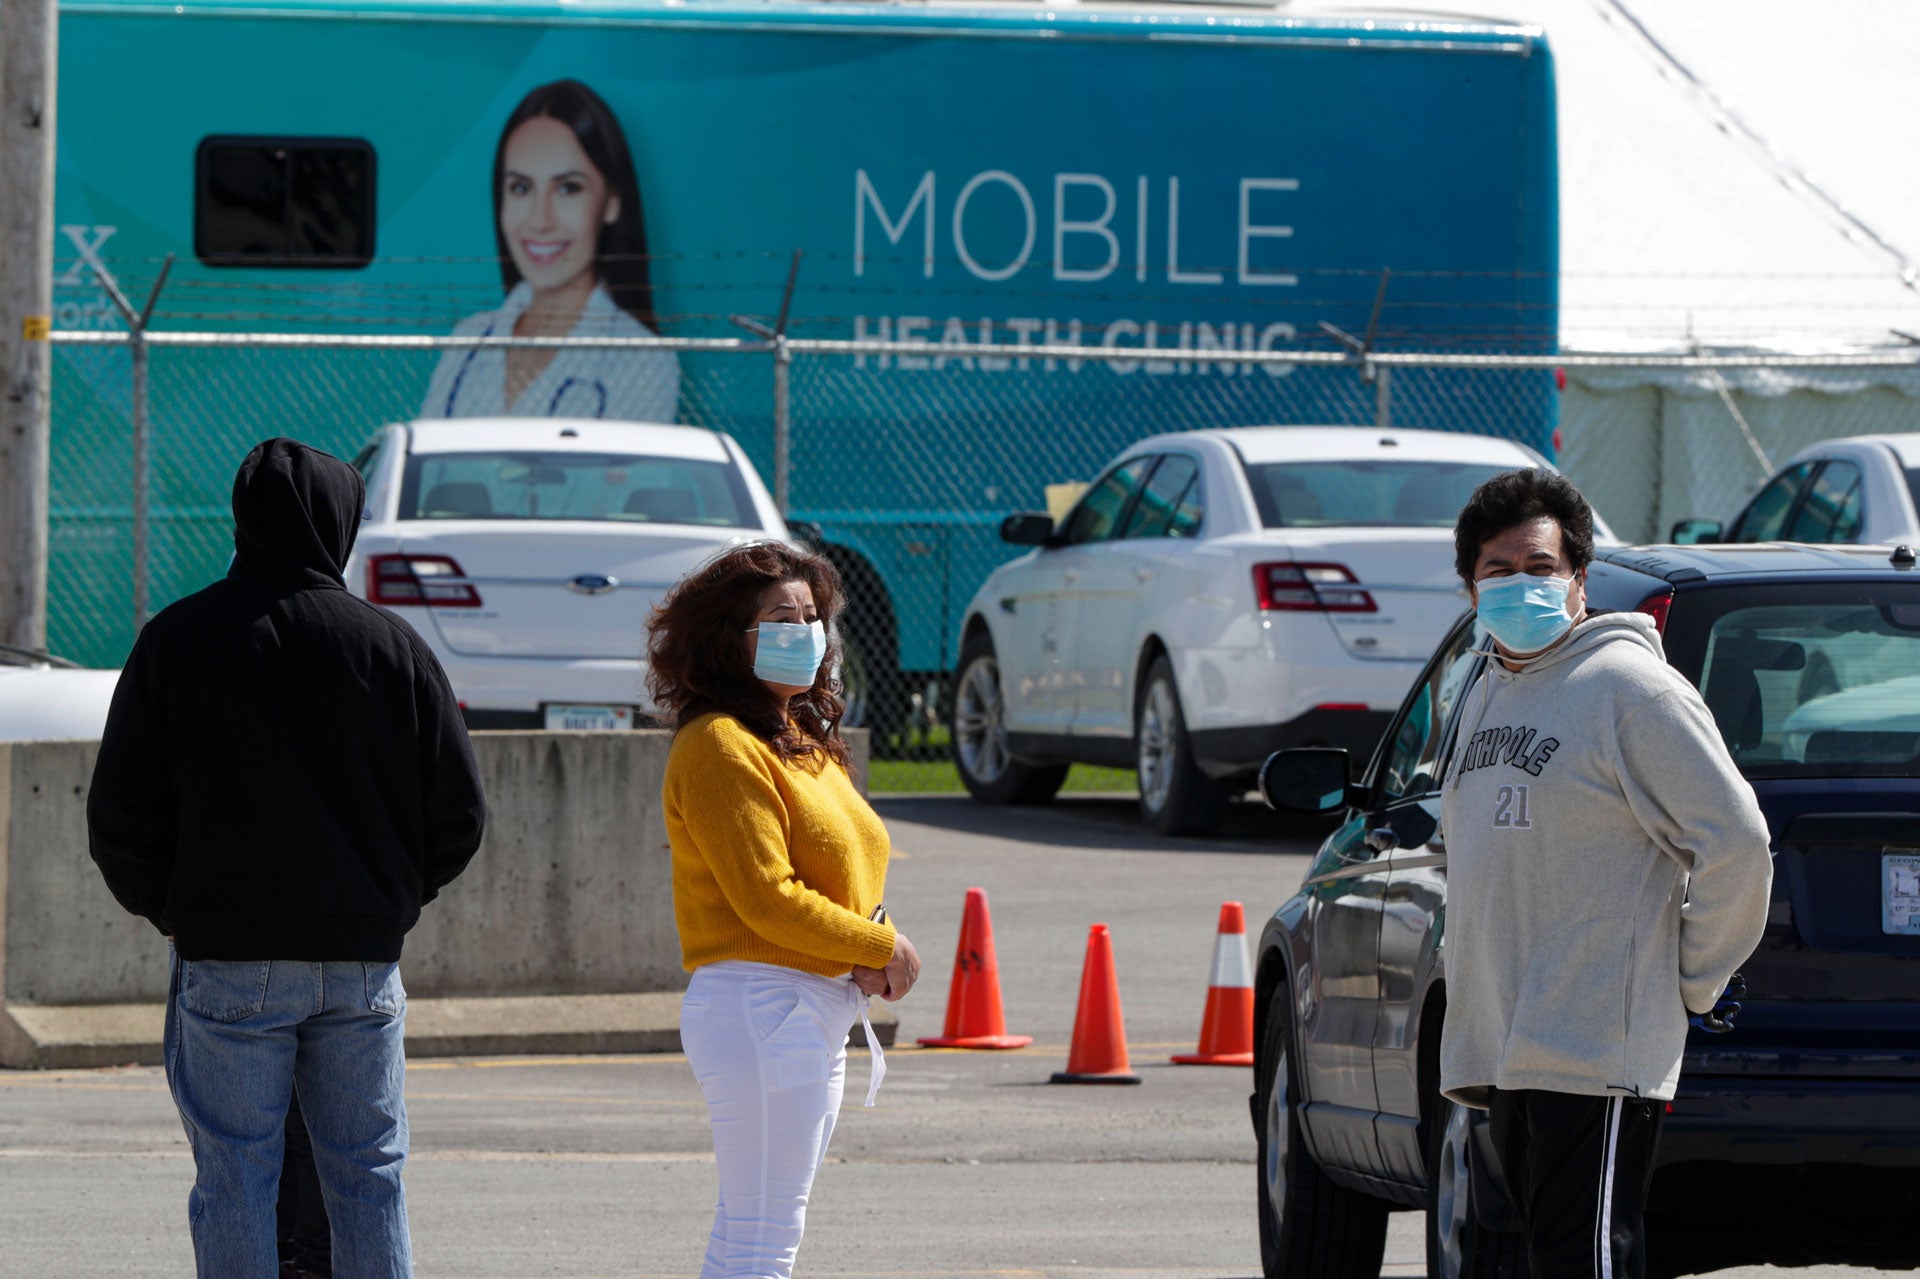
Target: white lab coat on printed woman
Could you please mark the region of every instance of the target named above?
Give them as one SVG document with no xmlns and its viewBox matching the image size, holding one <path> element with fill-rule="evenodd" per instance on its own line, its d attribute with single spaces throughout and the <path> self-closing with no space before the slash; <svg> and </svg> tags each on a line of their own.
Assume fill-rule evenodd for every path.
<svg viewBox="0 0 1920 1279">
<path fill-rule="evenodd" d="M 561 349 L 511 406 L 505 403 L 506 351 L 500 348 L 446 349 L 436 367 L 420 416 L 427 418 L 494 416 L 567 417 L 674 423 L 680 384 L 679 360 L 675 352 L 607 349 Z M 604 286 L 596 285 L 570 337 L 649 337 L 655 334 L 614 303 Z M 509 336 L 534 295 L 531 286 L 523 280 L 510 292 L 499 309 L 471 315 L 456 327 L 454 336 Z"/>
</svg>

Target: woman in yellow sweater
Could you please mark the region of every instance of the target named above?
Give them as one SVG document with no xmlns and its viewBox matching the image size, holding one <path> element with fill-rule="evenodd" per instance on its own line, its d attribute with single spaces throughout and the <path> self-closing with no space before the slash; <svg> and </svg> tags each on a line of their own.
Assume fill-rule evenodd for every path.
<svg viewBox="0 0 1920 1279">
<path fill-rule="evenodd" d="M 675 728 L 663 793 L 672 860 L 676 920 L 690 984 L 682 1003 L 681 1041 L 711 1111 L 721 1194 L 700 1279 L 787 1279 L 793 1268 L 812 1182 L 828 1145 L 842 1099 L 848 1034 L 873 994 L 897 1001 L 916 981 L 920 963 L 912 944 L 888 922 L 881 904 L 890 845 L 885 827 L 853 785 L 838 724 L 843 708 L 829 681 L 837 654 L 822 621 L 838 614 L 840 582 L 831 562 L 782 543 L 762 542 L 731 549 L 680 582 L 655 611 L 650 625 L 648 690 Z M 870 1031 L 873 1068 L 867 1103 L 872 1106 L 884 1065 Z"/>
</svg>

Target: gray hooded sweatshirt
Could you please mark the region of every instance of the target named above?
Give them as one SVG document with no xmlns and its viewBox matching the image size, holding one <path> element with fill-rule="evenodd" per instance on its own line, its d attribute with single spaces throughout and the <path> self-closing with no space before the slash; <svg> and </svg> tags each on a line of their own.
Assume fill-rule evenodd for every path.
<svg viewBox="0 0 1920 1279">
<path fill-rule="evenodd" d="M 1491 661 L 1472 692 L 1441 800 L 1448 883 L 1443 951 L 1448 999 L 1441 1049 L 1442 1090 L 1459 1103 L 1484 1108 L 1491 1088 L 1666 1099 L 1675 1094 L 1690 1011 L 1706 1012 L 1761 938 L 1772 887 L 1768 829 L 1751 788 L 1738 772 L 1699 693 L 1666 663 L 1652 619 L 1638 613 L 1607 613 L 1582 621 L 1559 646 L 1515 672 Z"/>
</svg>

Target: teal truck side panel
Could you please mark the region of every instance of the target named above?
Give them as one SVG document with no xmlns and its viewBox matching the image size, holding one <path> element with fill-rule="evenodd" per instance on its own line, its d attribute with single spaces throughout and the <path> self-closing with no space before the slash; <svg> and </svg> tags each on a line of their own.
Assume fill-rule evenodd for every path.
<svg viewBox="0 0 1920 1279">
<path fill-rule="evenodd" d="M 70 4 L 62 10 L 57 197 L 56 329 L 120 328 L 98 273 L 140 299 L 168 252 L 178 257 L 155 325 L 192 330 L 441 333 L 502 303 L 490 168 L 503 123 L 530 88 L 566 77 L 588 84 L 621 120 L 639 183 L 660 331 L 681 336 L 737 334 L 727 316 L 777 312 L 792 251 L 803 253 L 790 330 L 797 337 L 882 337 L 1008 345 L 1004 358 L 801 358 L 792 369 L 792 508 L 866 565 L 898 626 L 898 666 L 933 673 L 951 663 L 960 607 L 1007 550 L 993 535 L 1000 514 L 1041 505 L 1044 483 L 1090 477 L 1125 443 L 1163 430 L 1262 422 L 1372 422 L 1374 394 L 1350 369 L 1264 367 L 1233 358 L 1249 350 L 1329 347 L 1321 325 L 1365 331 L 1384 269 L 1392 270 L 1376 330 L 1382 349 L 1552 351 L 1558 259 L 1552 61 L 1537 30 L 1120 8 L 929 10 L 860 6 L 475 3 Z M 164 604 L 222 572 L 229 546 L 226 493 L 237 461 L 258 438 L 287 433 L 350 457 L 381 423 L 445 411 L 426 396 L 437 353 L 179 349 L 154 353 L 154 599 Z M 52 647 L 93 664 L 118 664 L 131 641 L 130 404 L 125 350 L 65 346 L 56 350 Z M 356 268 L 274 269 L 207 265 L 194 257 L 196 148 L 210 135 L 361 138 L 378 158 L 375 260 Z M 1402 371 L 1393 406 L 1397 425 L 1501 433 L 1546 449 L 1556 418 L 1545 373 Z M 731 432 L 772 480 L 772 374 L 766 356 L 682 355 L 678 419 Z M 1025 358 L 1017 349 L 1046 341 L 1141 351 L 1120 364 Z"/>
</svg>

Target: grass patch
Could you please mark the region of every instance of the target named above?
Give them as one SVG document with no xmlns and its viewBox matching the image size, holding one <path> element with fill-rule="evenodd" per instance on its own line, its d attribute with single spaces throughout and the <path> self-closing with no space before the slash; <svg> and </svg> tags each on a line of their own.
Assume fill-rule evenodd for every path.
<svg viewBox="0 0 1920 1279">
<path fill-rule="evenodd" d="M 877 759 L 870 764 L 869 791 L 873 794 L 960 794 L 965 790 L 952 760 L 934 759 L 905 760 Z M 1063 793 L 1112 792 L 1133 793 L 1137 788 L 1135 771 L 1075 764 L 1061 789 Z"/>
<path fill-rule="evenodd" d="M 950 734 L 944 725 L 936 725 L 923 732 L 893 739 L 885 756 L 871 760 L 868 790 L 873 794 L 961 794 L 966 792 L 950 754 Z M 1062 787 L 1062 793 L 1138 792 L 1136 771 L 1086 765 L 1073 765 Z"/>
</svg>

